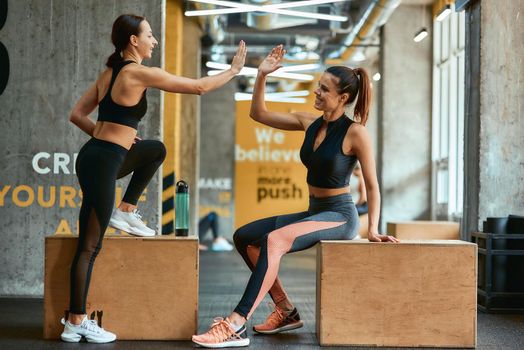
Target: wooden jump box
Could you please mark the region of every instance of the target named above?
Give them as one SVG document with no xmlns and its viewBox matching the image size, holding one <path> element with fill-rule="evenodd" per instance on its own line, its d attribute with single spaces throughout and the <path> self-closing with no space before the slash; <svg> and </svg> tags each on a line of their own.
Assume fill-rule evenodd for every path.
<svg viewBox="0 0 524 350">
<path fill-rule="evenodd" d="M 177 237 L 170 235 L 147 238 L 123 236 L 105 236 L 101 251 L 96 260 L 93 271 L 87 301 L 87 313 L 90 318 L 94 317 L 106 329 L 117 334 L 117 339 L 139 340 L 188 340 L 197 331 L 198 291 L 198 241 L 196 237 Z M 45 238 L 44 324 L 44 339 L 59 339 L 64 326 L 59 322 L 69 308 L 70 268 L 77 244 L 77 236 L 67 235 L 54 235 Z"/>
<path fill-rule="evenodd" d="M 477 259 L 477 245 L 468 242 L 448 240 L 404 241 L 398 244 L 386 243 L 371 243 L 366 240 L 351 241 L 322 241 L 317 248 L 317 303 L 316 317 L 317 337 L 321 345 L 385 346 L 398 347 L 455 347 L 472 348 L 476 347 Z"/>
<path fill-rule="evenodd" d="M 459 234 L 460 230 L 460 226 L 458 222 L 444 221 L 407 221 L 403 222 L 387 222 L 387 230 L 388 234 L 401 239 L 417 239 L 456 240 L 460 239 Z"/>
</svg>

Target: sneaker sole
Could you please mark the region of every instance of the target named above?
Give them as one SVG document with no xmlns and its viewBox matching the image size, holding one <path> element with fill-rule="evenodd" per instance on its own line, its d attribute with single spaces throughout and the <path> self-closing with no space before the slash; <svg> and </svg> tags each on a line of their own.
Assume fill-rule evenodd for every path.
<svg viewBox="0 0 524 350">
<path fill-rule="evenodd" d="M 91 338 L 86 337 L 87 342 L 92 343 L 102 344 L 103 343 L 110 343 L 115 341 L 116 340 L 116 336 L 114 339 L 110 340 L 102 340 Z"/>
<path fill-rule="evenodd" d="M 61 340 L 65 342 L 72 343 L 77 343 L 81 341 L 82 337 L 82 336 L 76 333 L 72 333 L 74 334 L 61 334 Z M 99 343 L 97 344 L 114 342 L 116 340 L 116 336 L 115 338 L 110 340 L 102 339 L 98 339 L 94 338 L 84 337 L 85 338 L 87 342 L 92 343 Z"/>
<path fill-rule="evenodd" d="M 244 347 L 249 345 L 250 343 L 250 338 L 246 338 L 241 340 L 230 341 L 214 344 L 207 343 L 203 343 L 193 340 L 191 341 L 196 344 L 202 347 L 209 348 L 216 348 L 237 347 Z"/>
<path fill-rule="evenodd" d="M 297 329 L 303 327 L 303 321 L 298 321 L 298 322 L 290 324 L 271 330 L 266 330 L 268 331 L 262 330 L 258 330 L 253 327 L 253 330 L 258 333 L 263 334 L 269 335 L 292 330 Z"/>
<path fill-rule="evenodd" d="M 130 226 L 125 222 L 111 219 L 108 225 L 114 228 L 128 233 L 136 236 L 147 237 L 152 237 L 156 235 L 156 233 L 151 234 L 140 231 L 135 230 L 134 228 Z"/>
<path fill-rule="evenodd" d="M 61 340 L 65 342 L 73 343 L 77 343 L 81 341 L 82 336 L 75 333 L 70 334 L 66 334 L 62 333 L 61 336 Z"/>
</svg>

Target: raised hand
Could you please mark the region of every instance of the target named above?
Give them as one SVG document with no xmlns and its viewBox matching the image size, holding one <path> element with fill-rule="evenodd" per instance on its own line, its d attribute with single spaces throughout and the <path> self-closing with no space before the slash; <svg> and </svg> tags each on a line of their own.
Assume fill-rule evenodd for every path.
<svg viewBox="0 0 524 350">
<path fill-rule="evenodd" d="M 233 58 L 231 65 L 231 70 L 236 74 L 238 74 L 242 69 L 244 67 L 247 50 L 245 42 L 241 40 L 238 47 L 237 51 L 234 57 Z"/>
<path fill-rule="evenodd" d="M 272 50 L 264 60 L 260 64 L 258 68 L 259 72 L 265 74 L 269 74 L 273 72 L 282 67 L 281 62 L 286 52 L 287 51 L 283 49 L 283 45 L 279 45 L 272 49 Z"/>
</svg>

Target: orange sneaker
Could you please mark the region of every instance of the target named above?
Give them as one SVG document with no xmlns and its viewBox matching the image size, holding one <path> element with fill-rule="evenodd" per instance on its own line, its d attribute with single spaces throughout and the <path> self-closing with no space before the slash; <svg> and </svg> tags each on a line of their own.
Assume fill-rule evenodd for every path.
<svg viewBox="0 0 524 350">
<path fill-rule="evenodd" d="M 223 319 L 221 316 L 213 319 L 212 325 L 208 331 L 199 335 L 193 335 L 192 340 L 195 344 L 208 348 L 242 347 L 249 345 L 250 340 L 247 336 L 247 333 L 245 325 L 241 327 L 238 331 L 235 331 L 227 319 Z"/>
<path fill-rule="evenodd" d="M 262 334 L 274 334 L 285 331 L 301 328 L 303 325 L 298 312 L 295 307 L 290 313 L 288 313 L 276 305 L 274 305 L 275 309 L 266 319 L 265 323 L 253 326 L 253 330 Z"/>
</svg>

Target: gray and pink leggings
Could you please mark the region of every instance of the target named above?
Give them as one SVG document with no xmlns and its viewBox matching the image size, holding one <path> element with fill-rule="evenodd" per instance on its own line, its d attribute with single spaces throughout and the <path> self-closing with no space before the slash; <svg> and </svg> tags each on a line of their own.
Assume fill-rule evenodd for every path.
<svg viewBox="0 0 524 350">
<path fill-rule="evenodd" d="M 310 197 L 308 211 L 285 215 L 276 216 L 255 221 L 239 228 L 234 235 L 234 242 L 237 249 L 252 272 L 246 288 L 241 300 L 234 311 L 248 319 L 268 292 L 276 304 L 288 298 L 278 278 L 278 271 L 281 258 L 284 254 L 304 250 L 313 246 L 321 240 L 351 240 L 357 235 L 359 222 L 357 210 L 349 194 L 342 194 L 333 197 L 319 198 Z"/>
</svg>

